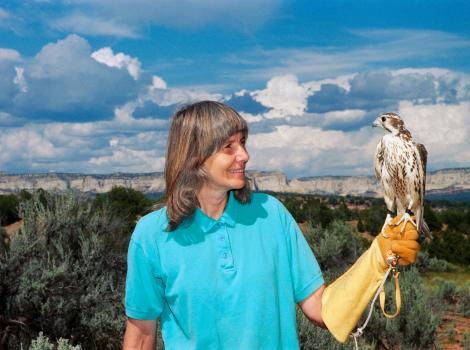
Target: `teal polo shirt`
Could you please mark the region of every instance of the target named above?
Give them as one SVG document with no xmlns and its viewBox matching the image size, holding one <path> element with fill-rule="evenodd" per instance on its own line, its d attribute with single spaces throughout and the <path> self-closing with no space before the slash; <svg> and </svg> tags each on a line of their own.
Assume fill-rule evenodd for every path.
<svg viewBox="0 0 470 350">
<path fill-rule="evenodd" d="M 224 212 L 217 221 L 205 215 L 199 208 L 173 232 L 164 232 L 168 222 L 165 208 L 146 215 L 137 224 L 129 244 L 125 302 L 126 316 L 141 320 L 153 320 L 160 318 L 165 349 L 271 349 L 299 349 L 296 322 L 296 303 L 302 301 L 324 283 L 318 263 L 292 216 L 278 200 L 266 194 L 253 193 L 250 204 L 240 204 L 231 192 Z"/>
</svg>

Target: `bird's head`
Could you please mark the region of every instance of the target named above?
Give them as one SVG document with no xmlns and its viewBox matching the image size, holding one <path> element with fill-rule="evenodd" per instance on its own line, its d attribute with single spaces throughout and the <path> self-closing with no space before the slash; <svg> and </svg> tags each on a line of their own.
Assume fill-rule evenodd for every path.
<svg viewBox="0 0 470 350">
<path fill-rule="evenodd" d="M 377 117 L 373 123 L 373 127 L 380 127 L 389 132 L 396 135 L 405 129 L 404 123 L 400 116 L 396 113 L 391 112 L 387 112 L 382 114 Z"/>
</svg>

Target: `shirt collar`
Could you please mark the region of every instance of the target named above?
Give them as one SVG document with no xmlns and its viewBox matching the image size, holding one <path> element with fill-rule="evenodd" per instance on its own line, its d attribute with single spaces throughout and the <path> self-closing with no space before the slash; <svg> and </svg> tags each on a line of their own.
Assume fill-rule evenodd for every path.
<svg viewBox="0 0 470 350">
<path fill-rule="evenodd" d="M 234 196 L 233 191 L 229 191 L 229 194 L 226 206 L 222 215 L 216 220 L 208 216 L 197 206 L 192 217 L 192 223 L 198 226 L 205 233 L 209 232 L 214 226 L 219 225 L 226 225 L 231 227 L 235 226 L 235 219 L 236 209 L 238 202 Z"/>
</svg>

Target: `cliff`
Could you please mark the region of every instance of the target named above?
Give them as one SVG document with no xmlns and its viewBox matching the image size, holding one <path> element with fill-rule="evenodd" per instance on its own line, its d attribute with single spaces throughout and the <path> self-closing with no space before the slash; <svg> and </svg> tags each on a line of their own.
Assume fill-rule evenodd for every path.
<svg viewBox="0 0 470 350">
<path fill-rule="evenodd" d="M 253 188 L 266 191 L 319 194 L 332 195 L 342 195 L 382 197 L 380 185 L 374 176 L 324 176 L 301 178 L 288 180 L 286 176 L 280 172 L 261 173 L 253 172 Z M 453 169 L 445 169 L 427 173 L 426 190 L 427 195 L 451 194 L 465 192 L 470 192 L 470 168 L 457 168 Z"/>
<path fill-rule="evenodd" d="M 144 193 L 160 193 L 164 191 L 164 181 L 162 173 L 149 173 L 135 174 L 117 173 L 105 175 L 58 173 L 40 174 L 0 174 L 0 194 L 16 192 L 22 189 L 31 190 L 42 188 L 46 190 L 61 192 L 71 190 L 91 194 L 107 192 L 115 186 L 129 187 Z M 381 189 L 375 177 L 369 176 L 325 176 L 302 178 L 289 180 L 286 175 L 281 172 L 267 172 L 253 171 L 248 173 L 251 187 L 256 190 L 282 192 L 343 195 L 381 197 Z M 440 170 L 428 173 L 426 188 L 427 194 L 452 194 L 464 192 L 470 192 L 470 168 L 457 168 Z"/>
</svg>

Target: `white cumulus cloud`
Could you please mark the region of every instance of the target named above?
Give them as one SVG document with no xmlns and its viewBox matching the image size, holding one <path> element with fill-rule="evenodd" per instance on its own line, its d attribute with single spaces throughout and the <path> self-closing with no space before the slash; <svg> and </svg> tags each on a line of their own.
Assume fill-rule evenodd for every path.
<svg viewBox="0 0 470 350">
<path fill-rule="evenodd" d="M 11 60 L 15 61 L 20 59 L 21 57 L 20 53 L 17 51 L 13 49 L 5 48 L 0 48 L 0 60 Z"/>
<path fill-rule="evenodd" d="M 161 77 L 157 76 L 152 76 L 152 84 L 150 88 L 153 89 L 165 89 L 167 88 L 167 84 Z"/>
<path fill-rule="evenodd" d="M 125 68 L 134 79 L 134 80 L 138 80 L 140 76 L 141 70 L 141 64 L 139 60 L 123 53 L 114 54 L 112 48 L 106 47 L 98 50 L 92 53 L 91 56 L 93 58 L 97 61 L 101 63 L 105 64 L 110 67 Z"/>
<path fill-rule="evenodd" d="M 307 104 L 308 90 L 299 84 L 297 77 L 294 75 L 286 75 L 274 77 L 268 81 L 266 89 L 254 91 L 252 95 L 256 101 L 264 105 L 264 106 L 272 108 L 273 110 L 265 114 L 265 117 L 270 118 L 280 118 L 288 116 L 295 116 L 302 115 L 304 112 Z"/>
<path fill-rule="evenodd" d="M 399 113 L 405 121 L 406 127 L 410 130 L 415 141 L 425 144 L 428 151 L 428 163 L 434 168 L 462 166 L 470 166 L 470 102 L 464 102 L 457 104 L 448 105 L 444 104 L 426 105 L 415 105 L 406 101 L 399 104 Z"/>
</svg>

